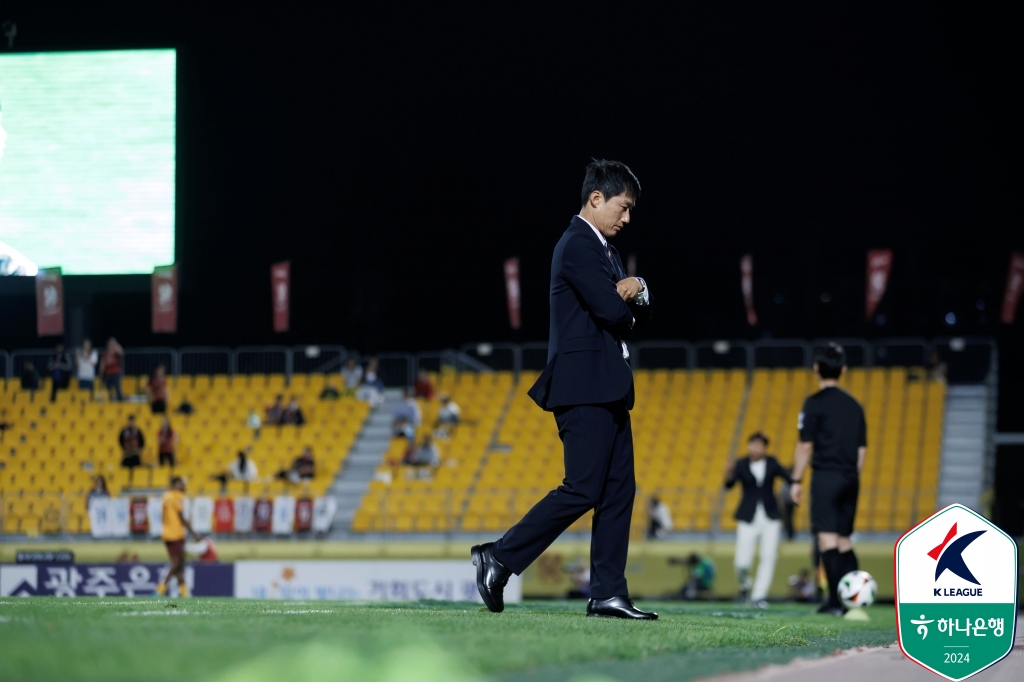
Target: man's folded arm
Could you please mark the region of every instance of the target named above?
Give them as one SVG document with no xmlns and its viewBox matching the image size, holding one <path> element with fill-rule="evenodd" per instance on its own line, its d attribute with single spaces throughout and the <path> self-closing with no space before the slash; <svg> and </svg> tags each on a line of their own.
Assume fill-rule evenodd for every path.
<svg viewBox="0 0 1024 682">
<path fill-rule="evenodd" d="M 629 329 L 633 324 L 634 314 L 616 291 L 615 283 L 601 275 L 605 264 L 600 260 L 605 257 L 598 248 L 586 244 L 570 242 L 564 252 L 562 264 L 562 275 L 574 290 L 579 293 L 590 312 L 600 323 L 612 328 Z"/>
</svg>

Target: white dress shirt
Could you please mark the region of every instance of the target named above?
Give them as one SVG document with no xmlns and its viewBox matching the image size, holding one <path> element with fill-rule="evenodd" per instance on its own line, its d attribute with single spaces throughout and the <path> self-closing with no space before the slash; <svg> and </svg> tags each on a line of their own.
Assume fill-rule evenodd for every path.
<svg viewBox="0 0 1024 682">
<path fill-rule="evenodd" d="M 635 299 L 636 303 L 641 306 L 649 304 L 649 292 L 645 281 L 639 277 L 635 277 L 641 285 L 641 290 L 637 295 Z M 608 242 L 604 235 L 591 223 L 580 214 L 579 217 L 590 226 L 606 250 L 608 247 Z M 622 341 L 623 358 L 628 360 L 630 356 L 626 343 Z M 634 317 L 631 327 L 636 322 Z"/>
<path fill-rule="evenodd" d="M 749 463 L 750 470 L 756 481 L 759 487 L 763 484 L 766 475 L 767 459 L 762 457 L 762 458 L 756 461 L 751 460 Z M 762 500 L 757 500 L 757 507 L 754 513 L 764 513 Z"/>
</svg>

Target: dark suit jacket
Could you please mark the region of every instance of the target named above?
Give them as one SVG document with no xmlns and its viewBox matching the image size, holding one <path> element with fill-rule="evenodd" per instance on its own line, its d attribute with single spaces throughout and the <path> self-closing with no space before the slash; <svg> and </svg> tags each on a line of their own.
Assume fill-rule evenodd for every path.
<svg viewBox="0 0 1024 682">
<path fill-rule="evenodd" d="M 741 483 L 743 490 L 743 497 L 733 517 L 739 521 L 750 522 L 754 519 L 757 501 L 761 501 L 768 518 L 776 520 L 780 518 L 777 502 L 774 492 L 774 481 L 777 477 L 792 483 L 790 475 L 781 465 L 775 457 L 769 455 L 765 457 L 766 462 L 766 472 L 762 485 L 758 485 L 755 477 L 751 471 L 749 457 L 739 458 L 735 463 L 732 476 L 725 481 L 725 488 L 732 488 L 737 481 Z"/>
<path fill-rule="evenodd" d="M 547 365 L 528 395 L 545 410 L 574 405 L 610 403 L 625 399 L 628 409 L 633 407 L 633 380 L 631 368 L 622 356 L 621 339 L 646 322 L 650 315 L 650 297 L 646 306 L 625 303 L 616 291 L 616 283 L 627 276 L 617 253 L 609 244 L 607 251 L 592 228 L 581 217 L 575 216 L 555 247 L 552 258 L 550 288 L 550 327 Z"/>
</svg>

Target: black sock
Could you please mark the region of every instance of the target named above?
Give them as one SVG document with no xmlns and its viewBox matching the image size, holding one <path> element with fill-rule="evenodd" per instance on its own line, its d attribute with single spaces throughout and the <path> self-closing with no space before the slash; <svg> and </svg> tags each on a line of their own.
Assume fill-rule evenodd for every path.
<svg viewBox="0 0 1024 682">
<path fill-rule="evenodd" d="M 859 563 L 855 553 L 852 549 L 850 550 L 839 554 L 840 559 L 841 577 L 850 572 L 859 570 Z"/>
<path fill-rule="evenodd" d="M 835 608 L 841 608 L 841 603 L 838 596 L 838 584 L 844 573 L 841 572 L 841 556 L 838 549 L 831 549 L 821 553 L 821 559 L 826 572 L 829 588 L 828 606 Z"/>
</svg>

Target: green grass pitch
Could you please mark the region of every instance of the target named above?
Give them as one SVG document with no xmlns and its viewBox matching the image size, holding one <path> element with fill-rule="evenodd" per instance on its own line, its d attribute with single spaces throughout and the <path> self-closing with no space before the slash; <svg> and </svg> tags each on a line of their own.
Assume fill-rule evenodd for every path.
<svg viewBox="0 0 1024 682">
<path fill-rule="evenodd" d="M 879 604 L 869 609 L 870 622 L 855 622 L 817 615 L 806 605 L 774 605 L 765 611 L 730 603 L 643 603 L 661 614 L 659 622 L 628 622 L 584 617 L 585 602 L 536 601 L 510 606 L 499 616 L 471 603 L 421 602 L 396 604 L 308 601 L 261 601 L 226 599 L 3 598 L 0 602 L 0 677 L 4 682 L 52 680 L 213 680 L 229 682 L 273 680 L 498 681 L 688 680 L 866 645 L 888 645 L 896 641 L 893 607 Z"/>
</svg>

